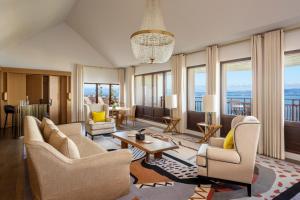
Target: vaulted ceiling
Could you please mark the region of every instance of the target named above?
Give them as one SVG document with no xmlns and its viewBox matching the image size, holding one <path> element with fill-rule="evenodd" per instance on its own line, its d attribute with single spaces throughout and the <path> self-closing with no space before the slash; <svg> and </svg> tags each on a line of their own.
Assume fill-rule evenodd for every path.
<svg viewBox="0 0 300 200">
<path fill-rule="evenodd" d="M 143 0 L 49 0 L 0 0 L 0 46 L 33 35 L 46 28 L 61 22 L 66 21 L 69 26 L 83 37 L 94 48 L 116 66 L 121 67 L 138 64 L 134 58 L 131 50 L 129 37 L 134 31 L 138 30 L 142 19 L 145 4 Z M 175 53 L 192 51 L 203 48 L 208 45 L 239 39 L 252 34 L 276 28 L 285 27 L 300 23 L 300 0 L 228 0 L 224 1 L 218 0 L 161 0 L 162 10 L 164 16 L 167 29 L 175 34 L 176 40 Z"/>
</svg>

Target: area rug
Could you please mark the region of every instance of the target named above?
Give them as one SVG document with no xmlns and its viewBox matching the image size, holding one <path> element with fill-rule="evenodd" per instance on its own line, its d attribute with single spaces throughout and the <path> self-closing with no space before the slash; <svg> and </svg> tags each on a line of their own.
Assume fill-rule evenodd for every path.
<svg viewBox="0 0 300 200">
<path fill-rule="evenodd" d="M 129 147 L 133 154 L 134 158 L 130 166 L 131 176 L 131 190 L 129 194 L 119 199 L 122 200 L 179 200 L 218 199 L 284 199 L 296 199 L 299 192 L 300 172 L 300 166 L 289 162 L 272 159 L 264 156 L 257 156 L 255 170 L 252 187 L 252 198 L 247 197 L 247 190 L 245 186 L 238 185 L 221 182 L 212 181 L 205 177 L 199 177 L 197 174 L 197 168 L 195 161 L 197 151 L 192 149 L 199 147 L 189 136 L 179 135 L 181 136 L 172 136 L 175 141 L 182 141 L 185 145 L 174 151 L 166 151 L 163 155 L 162 159 L 156 160 L 152 159 L 146 163 L 144 159 L 145 153 L 142 151 L 133 147 Z M 108 136 L 97 139 L 96 141 L 107 147 L 111 150 L 120 148 L 119 141 Z"/>
</svg>

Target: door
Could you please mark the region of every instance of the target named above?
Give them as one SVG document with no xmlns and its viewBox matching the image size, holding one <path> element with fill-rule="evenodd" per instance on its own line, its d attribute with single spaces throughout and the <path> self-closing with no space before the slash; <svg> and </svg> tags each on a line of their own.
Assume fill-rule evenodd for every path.
<svg viewBox="0 0 300 200">
<path fill-rule="evenodd" d="M 43 75 L 27 75 L 26 78 L 26 93 L 29 99 L 29 103 L 32 104 L 39 104 L 41 99 L 43 99 Z"/>
<path fill-rule="evenodd" d="M 60 122 L 60 100 L 61 96 L 60 91 L 60 77 L 58 76 L 49 76 L 49 98 L 52 102 L 49 108 L 49 112 L 50 118 L 55 124 L 59 124 Z"/>
</svg>

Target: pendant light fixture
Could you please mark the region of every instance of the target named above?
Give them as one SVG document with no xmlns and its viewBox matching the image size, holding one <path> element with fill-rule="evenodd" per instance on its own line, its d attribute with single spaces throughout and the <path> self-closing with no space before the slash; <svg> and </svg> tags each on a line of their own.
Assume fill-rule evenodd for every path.
<svg viewBox="0 0 300 200">
<path fill-rule="evenodd" d="M 131 35 L 131 44 L 133 53 L 136 58 L 142 63 L 164 63 L 168 61 L 172 55 L 174 49 L 175 43 L 175 39 L 174 35 L 166 30 L 161 12 L 160 5 L 160 0 L 146 0 L 146 8 L 142 25 L 139 31 L 136 32 Z"/>
</svg>

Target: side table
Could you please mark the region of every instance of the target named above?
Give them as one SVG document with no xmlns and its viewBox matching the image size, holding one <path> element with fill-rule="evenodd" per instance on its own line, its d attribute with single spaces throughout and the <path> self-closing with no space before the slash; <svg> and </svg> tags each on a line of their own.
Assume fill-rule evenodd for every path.
<svg viewBox="0 0 300 200">
<path fill-rule="evenodd" d="M 171 117 L 167 116 L 166 116 L 162 117 L 162 118 L 164 122 L 167 126 L 166 130 L 165 128 L 164 131 L 165 132 L 172 132 L 172 134 L 175 133 L 179 133 L 179 132 L 176 126 L 178 126 L 176 125 L 180 122 L 180 118 Z"/>
<path fill-rule="evenodd" d="M 199 140 L 198 143 L 204 143 L 208 142 L 211 137 L 223 126 L 219 125 L 213 124 L 210 125 L 206 123 L 197 123 L 197 125 L 201 132 L 204 133 L 204 137 Z"/>
</svg>

